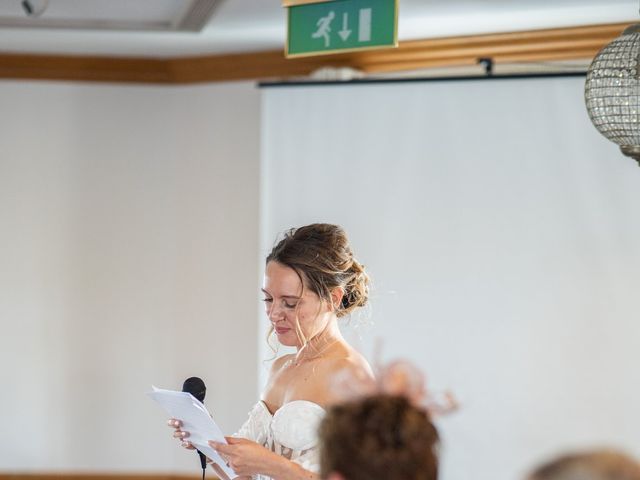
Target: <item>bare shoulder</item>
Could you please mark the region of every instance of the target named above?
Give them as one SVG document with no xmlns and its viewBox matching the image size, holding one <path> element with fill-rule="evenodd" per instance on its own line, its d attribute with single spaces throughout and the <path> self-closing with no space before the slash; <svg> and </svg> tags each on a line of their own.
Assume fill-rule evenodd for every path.
<svg viewBox="0 0 640 480">
<path fill-rule="evenodd" d="M 277 358 L 273 362 L 271 366 L 270 372 L 270 376 L 273 376 L 279 372 L 288 362 L 294 358 L 295 354 L 286 354 L 282 356 Z"/>
<path fill-rule="evenodd" d="M 318 403 L 328 405 L 343 400 L 345 392 L 342 391 L 344 381 L 348 382 L 350 386 L 357 389 L 359 384 L 367 384 L 374 379 L 373 372 L 367 360 L 358 352 L 350 348 L 341 355 L 331 356 L 323 359 L 321 370 L 315 377 L 315 389 L 314 396 L 318 398 Z"/>
<path fill-rule="evenodd" d="M 368 362 L 363 355 L 353 349 L 348 349 L 344 355 L 326 359 L 326 374 L 334 374 L 340 372 L 345 372 L 353 375 L 357 378 L 366 379 L 373 379 L 374 377 L 373 372 Z"/>
</svg>

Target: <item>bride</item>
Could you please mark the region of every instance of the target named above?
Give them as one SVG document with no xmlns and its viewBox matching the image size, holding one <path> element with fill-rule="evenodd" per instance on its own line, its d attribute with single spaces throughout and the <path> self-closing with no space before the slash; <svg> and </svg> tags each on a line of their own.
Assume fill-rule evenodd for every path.
<svg viewBox="0 0 640 480">
<path fill-rule="evenodd" d="M 317 429 L 328 405 L 339 399 L 340 392 L 331 391 L 332 380 L 338 373 L 365 380 L 373 377 L 372 371 L 365 358 L 349 345 L 340 333 L 337 320 L 367 303 L 369 279 L 362 265 L 355 259 L 344 230 L 339 226 L 328 224 L 313 224 L 288 231 L 267 256 L 263 288 L 265 309 L 279 344 L 296 348 L 296 353 L 281 356 L 274 361 L 262 398 L 252 409 L 246 422 L 233 437 L 227 437 L 228 444 L 209 442 L 239 476 L 253 476 L 260 479 L 271 478 L 279 480 L 317 479 L 319 467 Z M 193 448 L 188 441 L 188 432 L 180 430 L 180 420 L 172 419 L 168 423 L 175 428 L 174 437 L 181 439 L 185 448 Z M 214 465 L 214 469 L 223 478 L 221 470 Z"/>
</svg>

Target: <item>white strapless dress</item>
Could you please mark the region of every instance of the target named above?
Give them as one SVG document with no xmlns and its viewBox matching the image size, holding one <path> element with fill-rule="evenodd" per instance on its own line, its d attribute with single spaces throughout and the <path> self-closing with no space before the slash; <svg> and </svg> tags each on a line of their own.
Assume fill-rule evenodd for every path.
<svg viewBox="0 0 640 480">
<path fill-rule="evenodd" d="M 290 460 L 313 472 L 319 472 L 318 442 L 317 432 L 320 422 L 325 414 L 324 408 L 314 402 L 303 400 L 296 400 L 284 404 L 272 415 L 264 403 L 260 401 L 250 410 L 248 419 L 234 436 L 249 439 Z M 262 475 L 252 477 L 257 480 L 266 480 L 270 478 Z"/>
</svg>

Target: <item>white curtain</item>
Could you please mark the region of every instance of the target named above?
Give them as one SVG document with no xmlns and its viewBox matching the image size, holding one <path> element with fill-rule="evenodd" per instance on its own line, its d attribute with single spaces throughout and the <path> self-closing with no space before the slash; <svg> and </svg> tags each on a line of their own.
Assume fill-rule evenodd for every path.
<svg viewBox="0 0 640 480">
<path fill-rule="evenodd" d="M 344 225 L 357 253 L 375 280 L 369 313 L 350 322 L 358 327 L 350 335 L 373 361 L 373 343 L 380 340 L 383 359 L 410 358 L 427 372 L 429 384 L 436 391 L 451 387 L 462 405 L 458 413 L 437 420 L 443 439 L 443 480 L 505 480 L 519 478 L 535 463 L 567 449 L 607 445 L 640 454 L 640 313 L 640 168 L 592 128 L 582 102 L 583 78 L 554 78 L 265 88 L 262 97 L 262 248 L 267 253 L 278 231 L 319 220 Z"/>
</svg>

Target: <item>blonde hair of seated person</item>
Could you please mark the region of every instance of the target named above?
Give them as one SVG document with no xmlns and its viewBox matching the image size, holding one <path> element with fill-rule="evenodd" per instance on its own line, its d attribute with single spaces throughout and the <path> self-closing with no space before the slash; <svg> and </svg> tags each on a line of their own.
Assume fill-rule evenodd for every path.
<svg viewBox="0 0 640 480">
<path fill-rule="evenodd" d="M 640 480 L 640 463 L 631 457 L 618 451 L 608 450 L 597 450 L 593 451 L 569 454 L 558 457 L 536 468 L 529 476 L 527 480 Z"/>
</svg>

